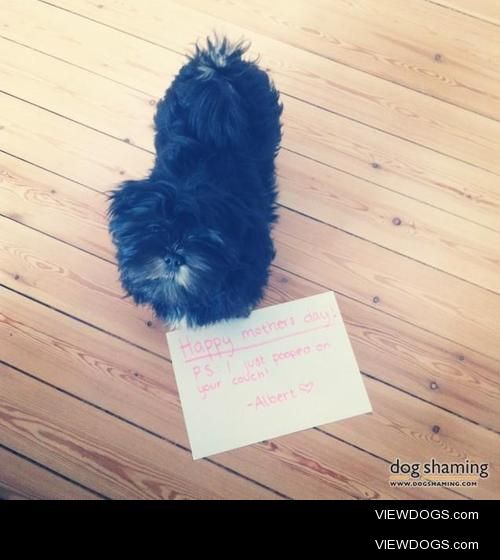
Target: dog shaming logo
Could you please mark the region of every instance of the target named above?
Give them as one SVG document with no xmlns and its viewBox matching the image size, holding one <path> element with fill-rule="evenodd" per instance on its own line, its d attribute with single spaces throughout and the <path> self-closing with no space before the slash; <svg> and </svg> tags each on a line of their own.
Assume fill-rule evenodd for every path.
<svg viewBox="0 0 500 560">
<path fill-rule="evenodd" d="M 409 463 L 397 458 L 389 467 L 390 472 L 389 481 L 391 486 L 407 487 L 430 486 L 453 487 L 476 487 L 480 481 L 489 477 L 489 464 L 472 462 L 468 458 L 462 462 L 451 462 L 442 463 L 433 458 L 429 461 L 424 463 Z"/>
</svg>

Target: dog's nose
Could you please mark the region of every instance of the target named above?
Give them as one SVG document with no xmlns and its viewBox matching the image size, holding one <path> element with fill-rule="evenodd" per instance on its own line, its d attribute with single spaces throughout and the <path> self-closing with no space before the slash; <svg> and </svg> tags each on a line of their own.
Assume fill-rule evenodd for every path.
<svg viewBox="0 0 500 560">
<path fill-rule="evenodd" d="M 170 269 L 175 270 L 185 263 L 185 259 L 180 255 L 172 253 L 168 253 L 164 258 L 165 263 Z"/>
</svg>

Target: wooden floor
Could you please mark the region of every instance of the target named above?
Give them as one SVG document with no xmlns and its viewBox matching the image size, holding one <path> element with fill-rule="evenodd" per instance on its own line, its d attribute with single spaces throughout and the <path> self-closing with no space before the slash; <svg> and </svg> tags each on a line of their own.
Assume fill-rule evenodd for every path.
<svg viewBox="0 0 500 560">
<path fill-rule="evenodd" d="M 500 498 L 500 2 L 494 0 L 159 0 L 0 0 L 0 467 L 1 498 L 120 499 L 128 498 L 207 499 Z M 283 94 L 285 135 L 279 161 L 281 219 L 275 235 L 278 253 L 264 305 L 335 290 L 375 413 L 192 462 L 163 326 L 122 297 L 105 219 L 106 192 L 124 178 L 142 177 L 152 164 L 152 119 L 156 104 L 196 40 L 214 29 L 250 39 Z M 440 462 L 489 462 L 491 475 L 475 488 L 393 488 L 388 481 L 393 460 L 424 462 L 433 457 Z"/>
</svg>

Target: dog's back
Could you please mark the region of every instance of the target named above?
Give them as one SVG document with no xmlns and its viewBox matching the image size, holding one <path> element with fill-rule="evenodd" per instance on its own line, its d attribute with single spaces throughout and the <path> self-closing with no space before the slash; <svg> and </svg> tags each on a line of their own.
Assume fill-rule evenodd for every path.
<svg viewBox="0 0 500 560">
<path fill-rule="evenodd" d="M 155 120 L 157 153 L 163 152 L 175 135 L 177 145 L 181 137 L 186 143 L 191 139 L 202 144 L 206 147 L 247 150 L 255 159 L 263 161 L 274 160 L 281 138 L 280 118 L 282 110 L 278 93 L 266 72 L 260 69 L 255 62 L 242 59 L 248 47 L 241 43 L 230 44 L 226 38 L 220 39 L 216 37 L 213 41 L 208 38 L 206 47 L 196 47 L 196 51 L 176 77 L 165 97 L 159 104 Z"/>
<path fill-rule="evenodd" d="M 201 326 L 221 320 L 247 316 L 261 299 L 269 277 L 270 266 L 275 254 L 271 231 L 277 218 L 276 205 L 277 188 L 274 162 L 281 136 L 279 96 L 267 74 L 254 63 L 243 59 L 245 48 L 240 44 L 231 45 L 226 39 L 209 41 L 206 47 L 198 48 L 176 77 L 158 106 L 155 118 L 157 152 L 154 167 L 144 180 L 126 181 L 113 193 L 110 209 L 110 229 L 116 246 L 122 284 L 136 303 L 151 305 L 159 317 L 171 323 L 184 317 L 190 326 Z"/>
</svg>

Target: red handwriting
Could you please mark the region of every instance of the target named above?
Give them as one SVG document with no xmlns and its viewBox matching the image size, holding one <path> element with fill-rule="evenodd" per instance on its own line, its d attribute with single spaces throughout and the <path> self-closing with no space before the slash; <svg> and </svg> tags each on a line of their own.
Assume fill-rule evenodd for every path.
<svg viewBox="0 0 500 560">
<path fill-rule="evenodd" d="M 208 358 L 212 358 L 226 354 L 232 356 L 237 353 L 245 350 L 262 347 L 262 346 L 292 337 L 310 333 L 321 330 L 326 329 L 331 327 L 331 323 L 326 325 L 322 325 L 286 335 L 246 346 L 236 347 L 232 346 L 228 351 L 219 350 L 217 354 L 213 353 L 208 353 L 201 355 L 192 357 L 188 359 L 185 359 L 185 363 L 189 363 L 195 361 Z"/>
<path fill-rule="evenodd" d="M 292 400 L 296 398 L 296 395 L 294 389 L 290 389 L 290 390 L 273 394 L 268 393 L 257 396 L 254 402 L 248 404 L 247 406 L 255 406 L 256 411 L 260 408 L 266 408 L 274 405 Z"/>
<path fill-rule="evenodd" d="M 234 354 L 233 340 L 229 337 L 218 337 L 208 338 L 201 340 L 191 341 L 188 335 L 186 335 L 179 341 L 181 352 L 182 350 L 185 362 L 189 362 L 195 359 L 219 357 L 227 353 L 230 357 Z"/>
<path fill-rule="evenodd" d="M 262 355 L 258 355 L 251 359 L 244 360 L 245 373 L 241 375 L 233 377 L 232 383 L 236 385 L 251 382 L 255 382 L 265 378 L 269 372 L 265 366 L 265 360 Z"/>
<path fill-rule="evenodd" d="M 221 382 L 220 380 L 214 383 L 207 383 L 200 386 L 198 386 L 198 390 L 202 395 L 202 399 L 206 399 L 209 392 L 213 392 L 221 387 Z"/>
<path fill-rule="evenodd" d="M 295 324 L 295 321 L 294 317 L 289 317 L 289 318 L 276 321 L 268 321 L 264 323 L 259 326 L 253 328 L 249 328 L 241 331 L 241 337 L 244 339 L 257 337 L 263 334 L 267 335 L 278 330 L 284 329 Z"/>
<path fill-rule="evenodd" d="M 322 342 L 312 346 L 308 345 L 291 349 L 286 351 L 273 353 L 272 357 L 273 362 L 276 366 L 279 362 L 287 360 L 294 360 L 312 353 L 313 352 L 321 352 L 331 348 L 331 344 L 327 342 Z"/>
<path fill-rule="evenodd" d="M 253 401 L 247 404 L 248 407 L 253 407 L 257 410 L 261 410 L 267 408 L 280 404 L 286 403 L 298 398 L 299 394 L 295 389 L 292 388 L 286 391 L 275 393 L 264 393 L 257 395 Z M 310 393 L 314 387 L 314 383 L 311 381 L 300 384 L 298 388 L 299 392 L 306 393 Z"/>
<path fill-rule="evenodd" d="M 327 309 L 323 311 L 316 311 L 308 312 L 304 317 L 304 322 L 307 323 L 311 323 L 319 321 L 328 322 L 330 322 L 330 313 Z"/>
<path fill-rule="evenodd" d="M 311 380 L 310 382 L 302 384 L 299 385 L 299 390 L 305 392 L 309 393 L 312 389 L 314 385 L 314 384 Z"/>
<path fill-rule="evenodd" d="M 193 373 L 197 379 L 202 373 L 203 373 L 211 377 L 213 376 L 215 372 L 209 364 L 205 364 L 203 367 L 198 365 L 194 366 L 193 367 Z"/>
<path fill-rule="evenodd" d="M 255 367 L 263 367 L 264 365 L 264 357 L 261 355 L 259 355 L 250 360 L 245 360 L 244 363 L 246 368 L 249 369 Z"/>
<path fill-rule="evenodd" d="M 252 372 L 248 372 L 243 375 L 233 377 L 232 382 L 235 385 L 243 384 L 245 383 L 258 381 L 266 377 L 267 371 L 264 367 L 265 369 Z"/>
<path fill-rule="evenodd" d="M 255 328 L 244 329 L 240 333 L 241 340 L 256 339 L 261 338 L 257 343 L 237 346 L 232 338 L 228 336 L 212 337 L 196 340 L 192 340 L 188 335 L 184 335 L 179 341 L 179 346 L 183 354 L 185 363 L 208 358 L 210 359 L 219 358 L 224 355 L 231 357 L 236 353 L 280 341 L 290 337 L 295 337 L 331 327 L 336 314 L 334 310 L 327 309 L 318 311 L 307 311 L 300 321 L 309 328 L 271 338 L 267 338 L 270 334 L 289 329 L 296 325 L 297 321 L 293 316 L 275 321 L 268 321 Z"/>
</svg>

